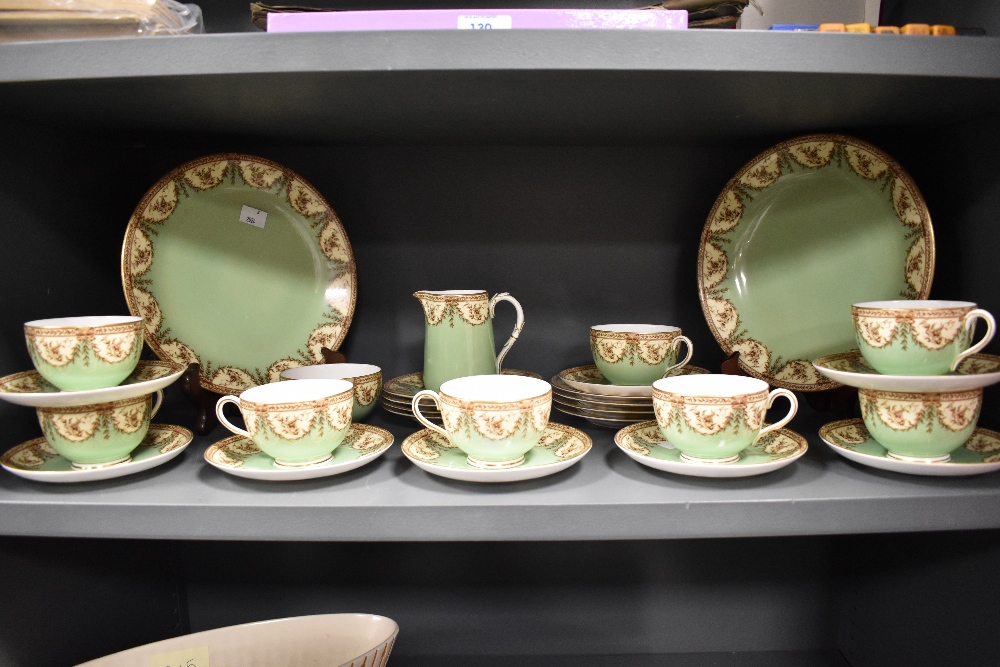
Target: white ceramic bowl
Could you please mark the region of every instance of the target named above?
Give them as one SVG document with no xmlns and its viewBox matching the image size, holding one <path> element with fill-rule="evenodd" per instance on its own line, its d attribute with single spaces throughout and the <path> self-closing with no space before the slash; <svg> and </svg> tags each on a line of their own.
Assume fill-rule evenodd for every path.
<svg viewBox="0 0 1000 667">
<path fill-rule="evenodd" d="M 266 621 L 215 629 L 156 642 L 84 663 L 77 667 L 130 667 L 150 665 L 152 656 L 167 653 L 180 664 L 208 664 L 207 655 L 213 665 L 281 665 L 287 667 L 303 667 L 315 665 L 334 667 L 384 667 L 398 632 L 398 625 L 389 618 L 367 614 L 327 614 Z"/>
</svg>

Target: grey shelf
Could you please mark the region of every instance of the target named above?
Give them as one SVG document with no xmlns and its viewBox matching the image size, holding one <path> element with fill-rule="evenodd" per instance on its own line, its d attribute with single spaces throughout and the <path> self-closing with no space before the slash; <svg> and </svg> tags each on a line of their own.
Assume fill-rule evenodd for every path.
<svg viewBox="0 0 1000 667">
<path fill-rule="evenodd" d="M 505 485 L 485 485 L 456 482 L 434 477 L 408 463 L 396 445 L 377 462 L 353 472 L 320 480 L 277 484 L 238 479 L 211 468 L 201 457 L 204 448 L 226 434 L 220 431 L 194 442 L 179 460 L 147 473 L 105 482 L 63 486 L 32 483 L 7 474 L 0 475 L 0 535 L 178 539 L 368 541 L 555 540 L 590 540 L 811 535 L 1000 528 L 1000 474 L 966 478 L 924 478 L 877 471 L 846 462 L 831 452 L 815 436 L 819 423 L 798 419 L 795 429 L 810 437 L 811 449 L 803 459 L 788 468 L 757 478 L 717 480 L 682 477 L 650 470 L 630 460 L 613 445 L 612 431 L 586 425 L 595 442 L 593 451 L 576 467 L 544 479 Z M 417 428 L 416 423 L 384 417 L 380 410 L 372 422 L 388 427 L 399 441 Z M 558 421 L 585 427 L 585 423 L 555 412 Z"/>
<path fill-rule="evenodd" d="M 259 33 L 0 44 L 0 114 L 13 121 L 54 122 L 120 135 L 187 132 L 203 136 L 253 135 L 285 140 L 296 138 L 343 142 L 488 142 L 507 141 L 579 142 L 686 141 L 860 126 L 945 125 L 990 114 L 1000 100 L 1000 39 L 981 37 L 926 38 L 899 36 L 808 34 L 710 30 L 665 32 L 567 31 L 455 31 L 271 34 Z"/>
</svg>

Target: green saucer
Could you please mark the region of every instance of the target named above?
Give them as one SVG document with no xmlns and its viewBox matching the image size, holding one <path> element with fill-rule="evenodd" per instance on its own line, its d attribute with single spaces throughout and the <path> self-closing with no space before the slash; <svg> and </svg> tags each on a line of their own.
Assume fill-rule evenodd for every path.
<svg viewBox="0 0 1000 667">
<path fill-rule="evenodd" d="M 808 448 L 805 438 L 787 428 L 779 429 L 762 437 L 759 441 L 741 452 L 738 461 L 725 464 L 694 462 L 681 459 L 681 453 L 662 437 L 657 421 L 647 421 L 627 427 L 616 433 L 615 441 L 619 448 L 634 460 L 651 468 L 690 476 L 722 478 L 727 477 L 746 477 L 770 472 L 788 465 L 805 454 Z"/>
<path fill-rule="evenodd" d="M 485 469 L 474 467 L 468 463 L 466 453 L 455 447 L 443 436 L 429 429 L 424 429 L 407 437 L 402 444 L 402 452 L 417 466 L 433 474 L 452 479 L 482 482 L 502 482 L 526 480 L 551 475 L 576 463 L 591 449 L 592 442 L 589 436 L 575 428 L 550 422 L 546 428 L 539 443 L 525 455 L 525 462 L 515 467 L 502 469 Z"/>
<path fill-rule="evenodd" d="M 277 467 L 273 458 L 265 454 L 250 440 L 242 436 L 231 436 L 210 446 L 204 453 L 205 460 L 213 466 L 229 474 L 246 478 L 270 481 L 287 481 L 309 479 L 334 475 L 358 468 L 381 456 L 393 444 L 393 435 L 386 430 L 366 424 L 354 423 L 344 441 L 335 449 L 331 458 L 318 464 L 292 468 Z"/>
</svg>

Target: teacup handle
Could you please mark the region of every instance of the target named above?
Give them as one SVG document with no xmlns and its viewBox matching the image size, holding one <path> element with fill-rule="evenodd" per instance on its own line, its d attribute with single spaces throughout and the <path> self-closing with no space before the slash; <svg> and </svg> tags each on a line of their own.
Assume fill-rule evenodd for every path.
<svg viewBox="0 0 1000 667">
<path fill-rule="evenodd" d="M 216 414 L 221 424 L 235 434 L 240 435 L 248 439 L 253 439 L 249 432 L 234 425 L 226 418 L 223 412 L 223 408 L 226 403 L 233 403 L 240 407 L 240 399 L 235 396 L 223 396 L 218 401 L 216 407 Z"/>
<path fill-rule="evenodd" d="M 686 344 L 687 354 L 685 358 L 680 362 L 668 368 L 661 377 L 661 379 L 666 377 L 675 371 L 680 369 L 688 364 L 693 354 L 693 345 L 690 339 L 683 335 L 678 335 L 671 344 L 671 351 L 676 351 L 682 342 Z"/>
<path fill-rule="evenodd" d="M 162 389 L 158 389 L 155 391 L 156 397 L 152 407 L 150 415 L 150 419 L 156 416 L 162 404 L 164 395 Z"/>
<path fill-rule="evenodd" d="M 986 321 L 987 329 L 985 336 L 977 343 L 966 350 L 958 356 L 951 366 L 953 372 L 963 360 L 968 357 L 981 351 L 993 338 L 995 331 L 995 321 L 992 315 L 988 312 L 982 309 L 975 309 L 968 312 L 963 319 L 963 327 L 971 334 L 971 330 L 974 324 L 976 318 Z"/>
<path fill-rule="evenodd" d="M 787 415 L 782 419 L 776 423 L 763 428 L 754 440 L 753 445 L 763 436 L 767 433 L 781 428 L 790 422 L 795 415 L 797 411 L 798 404 L 795 395 L 789 390 L 782 388 L 778 388 L 771 391 L 767 398 L 766 409 L 770 408 L 777 397 L 784 396 L 790 401 L 790 409 Z"/>
<path fill-rule="evenodd" d="M 498 355 L 496 361 L 496 372 L 498 375 L 501 371 L 502 360 L 519 337 L 524 324 L 524 319 L 522 307 L 517 300 L 508 293 L 497 293 L 489 302 L 490 316 L 494 317 L 495 308 L 496 304 L 501 301 L 506 301 L 512 303 L 516 310 L 516 324 L 510 337 Z"/>
<path fill-rule="evenodd" d="M 420 411 L 419 406 L 420 399 L 424 397 L 430 398 L 435 404 L 440 412 L 441 408 L 439 393 L 427 389 L 419 391 L 414 396 L 411 403 L 413 412 L 418 421 L 426 427 L 441 434 L 451 442 L 449 435 L 444 429 L 425 418 Z"/>
</svg>

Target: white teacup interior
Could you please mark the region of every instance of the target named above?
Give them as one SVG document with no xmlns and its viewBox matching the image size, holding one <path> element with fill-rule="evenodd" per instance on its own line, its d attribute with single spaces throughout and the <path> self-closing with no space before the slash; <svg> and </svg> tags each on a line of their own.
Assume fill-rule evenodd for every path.
<svg viewBox="0 0 1000 667">
<path fill-rule="evenodd" d="M 459 296 L 466 295 L 487 294 L 486 290 L 444 290 L 440 291 L 428 290 L 419 290 L 418 293 L 434 295 L 454 295 Z"/>
<path fill-rule="evenodd" d="M 665 325 L 639 324 L 604 324 L 590 327 L 592 330 L 601 332 L 646 334 L 661 333 L 679 332 L 681 328 Z"/>
<path fill-rule="evenodd" d="M 135 323 L 142 320 L 142 317 L 132 316 L 84 316 L 80 317 L 71 317 L 43 319 L 26 322 L 24 326 L 35 327 L 48 327 L 55 328 L 78 327 L 93 327 Z"/>
<path fill-rule="evenodd" d="M 317 400 L 336 395 L 353 389 L 353 383 L 340 379 L 302 379 L 272 383 L 251 388 L 240 394 L 240 399 L 259 404 L 278 404 Z"/>
<path fill-rule="evenodd" d="M 679 376 L 660 379 L 653 383 L 653 388 L 669 393 L 688 396 L 723 397 L 749 395 L 769 390 L 769 385 L 764 381 L 750 377 L 720 374 L 706 374 L 702 375 Z"/>
<path fill-rule="evenodd" d="M 509 375 L 480 375 L 459 378 L 447 381 L 441 385 L 440 393 L 465 401 L 496 402 L 515 402 L 543 395 L 550 391 L 551 386 L 548 382 L 534 378 Z"/>
<path fill-rule="evenodd" d="M 884 309 L 892 309 L 915 310 L 938 309 L 971 308 L 975 308 L 976 304 L 971 302 L 959 301 L 933 300 L 889 300 L 885 301 L 878 301 L 864 302 L 853 304 L 857 308 Z"/>
<path fill-rule="evenodd" d="M 290 380 L 319 379 L 350 379 L 373 374 L 382 370 L 377 366 L 368 364 L 348 363 L 340 363 L 338 364 L 320 364 L 289 369 L 281 373 L 281 377 Z"/>
</svg>

